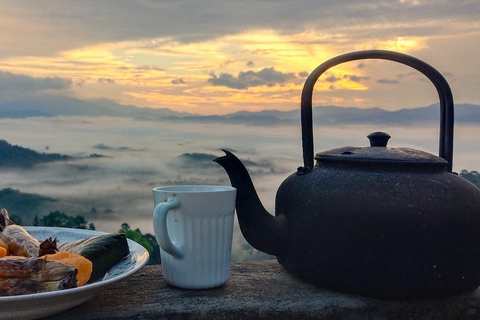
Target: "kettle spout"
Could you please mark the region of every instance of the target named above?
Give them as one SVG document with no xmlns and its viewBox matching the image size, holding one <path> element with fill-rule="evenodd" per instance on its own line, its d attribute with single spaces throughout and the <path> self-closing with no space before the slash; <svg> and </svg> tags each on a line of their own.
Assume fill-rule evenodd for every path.
<svg viewBox="0 0 480 320">
<path fill-rule="evenodd" d="M 226 171 L 233 187 L 237 188 L 236 209 L 241 231 L 247 242 L 255 248 L 266 253 L 278 256 L 282 256 L 286 248 L 286 234 L 287 230 L 285 217 L 281 216 L 275 217 L 266 211 L 259 198 L 247 170 L 241 161 L 234 155 L 230 152 L 222 149 L 227 154 L 213 160 L 222 166 Z"/>
</svg>

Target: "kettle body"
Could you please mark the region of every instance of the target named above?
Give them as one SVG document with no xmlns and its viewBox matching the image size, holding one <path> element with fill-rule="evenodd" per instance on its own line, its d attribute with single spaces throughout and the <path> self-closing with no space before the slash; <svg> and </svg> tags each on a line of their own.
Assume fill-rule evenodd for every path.
<svg viewBox="0 0 480 320">
<path fill-rule="evenodd" d="M 415 168 L 402 169 L 380 166 L 376 164 L 351 165 L 346 163 L 318 162 L 308 175 L 293 174 L 282 183 L 276 196 L 276 215 L 284 215 L 289 235 L 284 255 L 277 255 L 278 260 L 288 271 L 305 280 L 329 288 L 379 297 L 407 298 L 445 296 L 457 294 L 477 288 L 480 284 L 480 192 L 477 187 L 454 174 L 441 170 L 419 170 Z"/>
</svg>

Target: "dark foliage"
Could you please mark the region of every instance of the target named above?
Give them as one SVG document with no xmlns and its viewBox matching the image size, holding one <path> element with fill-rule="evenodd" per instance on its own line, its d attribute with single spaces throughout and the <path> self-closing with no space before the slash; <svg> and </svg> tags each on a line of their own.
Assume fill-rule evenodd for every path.
<svg viewBox="0 0 480 320">
<path fill-rule="evenodd" d="M 4 140 L 0 140 L 0 167 L 9 167 L 26 168 L 30 168 L 38 164 L 43 163 L 55 161 L 65 161 L 73 159 L 72 157 L 64 155 L 53 153 L 54 154 L 39 153 L 33 150 L 21 147 L 22 146 L 12 145 Z"/>
<path fill-rule="evenodd" d="M 57 227 L 61 227 L 81 229 L 86 229 L 95 230 L 93 223 L 88 224 L 88 223 L 83 216 L 78 215 L 75 217 L 69 216 L 63 212 L 57 211 L 53 211 L 39 219 L 37 217 L 34 221 L 34 225 L 38 224 L 40 226 Z"/>
<path fill-rule="evenodd" d="M 138 243 L 147 249 L 150 255 L 148 265 L 156 264 L 160 264 L 161 262 L 159 247 L 156 240 L 155 236 L 151 234 L 147 233 L 148 234 L 143 234 L 139 229 L 131 230 L 130 226 L 126 223 L 123 223 L 119 232 L 124 234 L 130 239 Z"/>
<path fill-rule="evenodd" d="M 4 189 L 0 190 L 0 207 L 8 210 L 11 216 L 21 216 L 25 218 L 27 217 L 26 213 L 33 213 L 37 212 L 39 208 L 47 202 L 53 202 L 57 201 L 51 198 L 35 194 L 25 193 L 9 188 Z M 34 216 L 31 214 L 30 219 Z"/>
<path fill-rule="evenodd" d="M 480 188 L 480 173 L 476 171 L 472 171 L 462 170 L 460 174 L 460 176 L 468 180 Z"/>
</svg>

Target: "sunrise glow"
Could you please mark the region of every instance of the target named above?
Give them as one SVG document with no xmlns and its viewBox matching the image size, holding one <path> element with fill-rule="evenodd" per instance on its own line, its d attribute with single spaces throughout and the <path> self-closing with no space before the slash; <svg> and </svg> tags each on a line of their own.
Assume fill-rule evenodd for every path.
<svg viewBox="0 0 480 320">
<path fill-rule="evenodd" d="M 49 51 L 42 47 L 47 53 L 35 54 L 35 50 L 20 54 L 11 54 L 0 60 L 0 70 L 15 75 L 23 75 L 39 79 L 46 78 L 62 78 L 70 83 L 67 94 L 81 99 L 110 99 L 123 104 L 132 104 L 143 107 L 162 108 L 205 114 L 221 114 L 243 110 L 258 110 L 274 108 L 285 110 L 297 109 L 303 84 L 308 74 L 322 62 L 339 54 L 357 50 L 376 49 L 390 50 L 415 55 L 424 56 L 446 74 L 454 74 L 444 55 L 455 55 L 455 47 L 446 47 L 445 42 L 461 37 L 478 38 L 480 27 L 467 21 L 455 22 L 455 28 L 445 35 L 432 31 L 439 27 L 440 19 L 421 19 L 417 21 L 418 31 L 413 32 L 411 23 L 400 19 L 374 19 L 360 23 L 349 18 L 343 23 L 330 19 L 325 19 L 336 25 L 327 28 L 315 24 L 314 20 L 299 27 L 288 30 L 272 24 L 272 27 L 243 27 L 224 31 L 207 28 L 212 34 L 198 35 L 192 40 L 185 40 L 189 33 L 163 33 L 156 36 L 146 32 L 144 36 L 112 37 L 94 41 L 86 46 L 80 44 L 89 42 L 70 37 L 81 45 L 76 46 L 60 42 L 61 37 L 68 42 L 63 33 L 57 39 L 47 38 L 58 49 Z M 415 88 L 413 75 L 403 74 L 397 66 L 380 67 L 369 61 L 340 65 L 329 71 L 318 81 L 315 89 L 321 92 L 318 103 L 345 106 L 399 108 L 391 99 L 383 100 L 379 98 L 378 90 L 389 90 L 404 98 L 410 84 Z M 395 2 L 396 10 L 420 10 L 424 4 L 419 1 L 402 1 Z M 0 12 L 3 27 L 20 28 L 15 21 Z M 455 63 L 458 72 L 469 72 L 467 68 Z M 412 98 L 407 104 L 411 107 L 421 105 L 421 100 L 417 104 Z M 6 44 L 14 40 L 3 34 L 3 39 Z M 394 91 L 393 85 L 400 83 L 400 78 L 404 84 Z M 442 48 L 442 55 L 435 55 L 437 48 Z"/>
</svg>

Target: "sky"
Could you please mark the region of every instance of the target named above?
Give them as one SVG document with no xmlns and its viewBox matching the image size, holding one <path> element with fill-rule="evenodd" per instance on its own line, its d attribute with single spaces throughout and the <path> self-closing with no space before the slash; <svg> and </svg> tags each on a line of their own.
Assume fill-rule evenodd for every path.
<svg viewBox="0 0 480 320">
<path fill-rule="evenodd" d="M 291 0 L 201 0 L 155 1 L 151 0 L 57 1 L 0 1 L 0 103 L 32 95 L 57 94 L 84 99 L 107 98 L 123 104 L 154 108 L 163 108 L 200 114 L 226 114 L 242 110 L 257 111 L 268 109 L 291 110 L 299 108 L 301 91 L 307 75 L 321 63 L 337 55 L 353 51 L 376 49 L 399 51 L 420 58 L 440 71 L 451 85 L 456 103 L 480 103 L 480 0 L 387 0 L 383 1 L 361 0 Z M 356 106 L 362 108 L 378 107 L 393 110 L 426 106 L 439 101 L 435 89 L 424 76 L 412 69 L 397 63 L 377 60 L 363 60 L 343 64 L 331 69 L 319 79 L 315 88 L 314 105 Z"/>
</svg>

